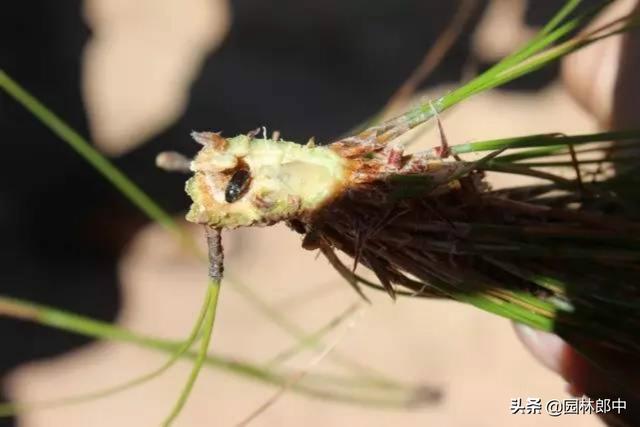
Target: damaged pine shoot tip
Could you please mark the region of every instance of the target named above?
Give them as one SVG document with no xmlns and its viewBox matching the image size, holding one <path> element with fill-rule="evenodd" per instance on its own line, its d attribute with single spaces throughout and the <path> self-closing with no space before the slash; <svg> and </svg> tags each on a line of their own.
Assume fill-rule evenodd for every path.
<svg viewBox="0 0 640 427">
<path fill-rule="evenodd" d="M 463 301 L 500 315 L 571 338 L 603 341 L 625 352 L 640 353 L 640 344 L 634 331 L 640 326 L 638 311 L 631 311 L 629 321 L 621 325 L 609 314 L 624 305 L 640 306 L 640 292 L 633 287 L 606 285 L 613 265 L 624 283 L 638 283 L 639 241 L 631 234 L 640 224 L 609 185 L 620 184 L 601 173 L 591 184 L 582 180 L 584 163 L 572 144 L 565 145 L 577 178 L 569 179 L 557 173 L 506 160 L 512 147 L 548 147 L 550 137 L 555 147 L 574 137 L 543 135 L 484 143 L 492 152 L 475 162 L 460 157 L 471 145 L 455 146 L 448 143 L 438 113 L 468 97 L 521 76 L 605 36 L 615 34 L 635 24 L 633 18 L 619 19 L 593 32 L 571 39 L 566 36 L 591 14 L 568 18 L 578 2 L 570 2 L 559 14 L 557 19 L 529 44 L 462 88 L 395 118 L 329 144 L 299 144 L 289 141 L 259 138 L 256 132 L 229 138 L 210 132 L 197 132 L 192 135 L 203 146 L 190 165 L 193 174 L 185 187 L 193 202 L 186 219 L 213 229 L 264 226 L 283 222 L 302 235 L 304 249 L 320 250 L 361 297 L 366 299 L 354 270 L 359 263 L 372 270 L 384 289 L 395 299 L 397 285 L 411 294 L 443 296 Z M 435 117 L 441 137 L 440 148 L 428 152 L 409 154 L 395 142 L 399 136 Z M 493 171 L 533 177 L 547 181 L 525 192 L 519 186 L 494 192 L 484 175 Z M 339 250 L 355 260 L 350 271 L 334 253 Z M 599 236 L 613 231 L 625 233 L 602 240 Z M 548 279 L 559 285 L 551 289 L 544 285 Z"/>
<path fill-rule="evenodd" d="M 194 174 L 186 186 L 194 202 L 187 218 L 206 225 L 216 255 L 214 228 L 233 228 L 287 222 L 293 230 L 304 235 L 303 248 L 320 250 L 365 300 L 354 272 L 340 262 L 334 251 L 342 251 L 373 271 L 390 295 L 395 296 L 393 285 L 408 287 L 409 291 L 445 295 L 539 328 L 556 330 L 566 336 L 588 336 L 610 340 L 611 344 L 628 351 L 638 351 L 633 332 L 638 318 L 622 328 L 606 318 L 595 326 L 582 320 L 607 310 L 606 305 L 595 305 L 593 298 L 604 298 L 605 292 L 616 301 L 634 297 L 634 289 L 599 287 L 613 262 L 628 280 L 635 280 L 638 242 L 632 235 L 612 236 L 611 247 L 601 247 L 603 232 L 640 230 L 635 218 L 607 217 L 598 206 L 604 200 L 598 183 L 575 185 L 565 178 L 520 165 L 499 163 L 500 156 L 513 145 L 517 147 L 521 140 L 512 139 L 493 146 L 493 151 L 477 161 L 449 160 L 427 154 L 397 154 L 398 147 L 378 138 L 375 133 L 366 133 L 325 145 L 309 147 L 290 142 L 258 139 L 250 135 L 224 139 L 217 135 L 203 147 L 191 164 Z M 541 191 L 522 194 L 519 188 L 494 192 L 484 178 L 485 171 L 492 169 L 550 179 L 553 186 L 542 186 Z M 589 260 L 594 274 L 589 295 L 569 288 L 574 280 L 586 283 L 580 271 L 585 260 Z M 238 184 L 233 179 L 238 170 L 250 172 L 250 178 L 239 197 L 229 200 L 228 189 Z M 515 274 L 522 269 L 533 271 L 533 275 L 547 276 L 564 285 L 550 290 L 532 277 Z M 564 205 L 548 206 L 544 197 L 555 190 L 577 196 L 568 198 Z M 503 268 L 489 259 L 497 256 L 505 262 Z M 535 146 L 535 138 L 528 138 L 527 146 Z M 541 144 L 547 144 L 547 137 L 541 137 Z"/>
</svg>

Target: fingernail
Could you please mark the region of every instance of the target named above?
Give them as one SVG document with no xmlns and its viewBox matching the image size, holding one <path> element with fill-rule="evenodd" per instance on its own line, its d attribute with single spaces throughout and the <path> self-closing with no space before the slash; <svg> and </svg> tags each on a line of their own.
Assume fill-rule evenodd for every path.
<svg viewBox="0 0 640 427">
<path fill-rule="evenodd" d="M 549 369 L 560 374 L 562 366 L 562 359 L 564 350 L 567 345 L 562 339 L 555 335 L 550 333 L 535 330 L 525 325 L 514 323 L 514 328 L 518 337 L 529 350 L 536 359 Z"/>
</svg>

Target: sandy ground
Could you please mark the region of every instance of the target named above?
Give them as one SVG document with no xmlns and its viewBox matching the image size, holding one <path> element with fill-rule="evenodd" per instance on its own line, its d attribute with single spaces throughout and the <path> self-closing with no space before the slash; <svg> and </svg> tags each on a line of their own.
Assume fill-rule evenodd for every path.
<svg viewBox="0 0 640 427">
<path fill-rule="evenodd" d="M 306 398 L 290 391 L 251 425 L 260 426 L 326 426 L 331 425 L 400 426 L 600 425 L 593 416 L 562 417 L 510 415 L 511 398 L 539 397 L 543 400 L 568 398 L 563 381 L 534 361 L 517 340 L 509 322 L 456 303 L 400 299 L 395 305 L 383 295 L 375 295 L 374 304 L 353 318 L 351 328 L 341 327 L 324 341 L 338 344 L 335 350 L 401 381 L 442 387 L 445 394 L 442 403 L 411 411 L 366 408 Z M 123 0 L 88 0 L 87 17 L 97 35 L 87 49 L 85 86 L 93 130 L 101 148 L 111 153 L 122 151 L 170 122 L 183 109 L 186 90 L 206 51 L 215 47 L 227 29 L 228 7 L 225 1 Z M 222 293 L 212 349 L 225 355 L 263 363 L 293 344 L 292 338 L 268 320 L 240 293 L 234 283 L 244 283 L 297 326 L 309 332 L 324 325 L 357 298 L 324 261 L 301 249 L 298 237 L 282 227 L 238 231 L 225 235 L 228 252 L 228 278 Z M 121 262 L 124 303 L 118 324 L 129 329 L 168 338 L 186 336 L 198 310 L 203 294 L 204 264 L 193 259 L 157 226 L 150 226 L 138 235 Z M 445 122 L 451 142 L 546 131 L 577 132 L 593 131 L 593 124 L 568 97 L 559 85 L 531 97 L 497 92 L 468 101 L 446 117 Z M 12 397 L 24 402 L 74 394 L 122 381 L 162 363 L 164 356 L 127 345 L 101 342 L 61 357 L 20 367 L 10 377 L 8 385 Z M 175 400 L 191 366 L 183 362 L 161 378 L 137 388 L 106 399 L 66 408 L 29 413 L 21 418 L 21 426 L 156 426 Z M 218 370 L 206 369 L 176 426 L 227 426 L 236 424 L 274 394 L 278 389 Z M 140 51 L 153 58 L 154 78 L 149 80 L 146 73 L 126 74 L 118 68 L 122 61 L 141 61 Z M 289 368 L 305 368 L 317 353 L 307 351 L 286 364 Z M 310 370 L 315 373 L 331 370 L 332 361 L 328 356 Z M 492 55 L 486 34 L 479 33 L 477 47 Z M 508 19 L 517 19 L 522 2 L 511 2 L 518 7 L 506 10 Z M 118 115 L 119 105 L 136 105 L 132 114 Z M 421 141 L 432 146 L 438 139 L 429 131 Z M 172 31 L 158 31 L 169 21 Z M 493 8 L 505 7 L 505 1 L 496 1 Z M 493 46 L 494 52 L 502 52 L 505 46 Z M 441 93 L 444 88 L 434 88 L 430 93 Z M 206 25 L 216 19 L 221 25 Z"/>
</svg>

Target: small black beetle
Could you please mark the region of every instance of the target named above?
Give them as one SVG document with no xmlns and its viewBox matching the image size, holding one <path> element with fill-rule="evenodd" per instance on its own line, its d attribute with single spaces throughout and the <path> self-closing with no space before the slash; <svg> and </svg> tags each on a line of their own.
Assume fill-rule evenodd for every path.
<svg viewBox="0 0 640 427">
<path fill-rule="evenodd" d="M 225 199 L 227 203 L 232 203 L 236 201 L 245 193 L 248 188 L 249 184 L 251 180 L 251 175 L 248 169 L 243 168 L 235 171 L 232 176 L 225 190 Z"/>
</svg>

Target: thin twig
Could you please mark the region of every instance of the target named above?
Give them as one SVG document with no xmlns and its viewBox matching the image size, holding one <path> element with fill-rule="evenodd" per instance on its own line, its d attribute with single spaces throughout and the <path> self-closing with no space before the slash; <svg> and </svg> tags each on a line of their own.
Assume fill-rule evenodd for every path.
<svg viewBox="0 0 640 427">
<path fill-rule="evenodd" d="M 393 112 L 406 103 L 409 98 L 415 93 L 421 83 L 425 81 L 442 61 L 442 60 L 453 46 L 458 39 L 477 6 L 477 0 L 458 0 L 459 5 L 454 15 L 443 32 L 439 36 L 424 56 L 421 62 L 407 79 L 394 93 L 389 99 L 383 110 L 383 115 Z"/>
</svg>

